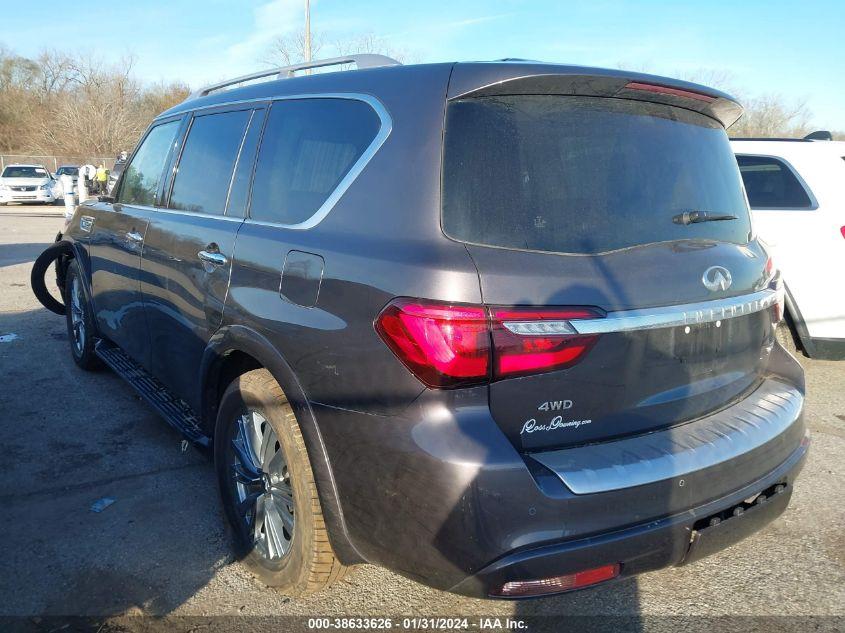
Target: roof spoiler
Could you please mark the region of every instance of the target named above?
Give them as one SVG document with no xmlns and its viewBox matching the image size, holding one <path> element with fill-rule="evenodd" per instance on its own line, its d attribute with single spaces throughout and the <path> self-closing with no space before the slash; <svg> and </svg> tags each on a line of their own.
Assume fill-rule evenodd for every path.
<svg viewBox="0 0 845 633">
<path fill-rule="evenodd" d="M 741 116 L 744 108 L 732 97 L 722 92 L 689 82 L 627 71 L 537 63 L 485 63 L 455 64 L 449 89 L 448 99 L 484 96 L 530 94 L 551 94 L 608 97 L 661 103 L 700 112 L 718 121 L 727 128 Z"/>
<path fill-rule="evenodd" d="M 295 77 L 297 72 L 305 70 L 348 64 L 354 64 L 359 69 L 393 66 L 402 65 L 399 61 L 383 55 L 373 54 L 355 54 L 345 56 L 318 60 L 269 69 L 241 76 L 205 86 L 189 95 L 186 101 L 199 98 L 224 89 L 228 87 L 270 77 L 269 80 L 290 78 Z"/>
</svg>

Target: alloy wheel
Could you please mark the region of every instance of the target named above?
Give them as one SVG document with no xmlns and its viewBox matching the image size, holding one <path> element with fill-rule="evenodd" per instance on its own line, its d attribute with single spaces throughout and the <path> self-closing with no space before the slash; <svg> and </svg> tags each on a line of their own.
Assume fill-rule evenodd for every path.
<svg viewBox="0 0 845 633">
<path fill-rule="evenodd" d="M 84 348 L 86 340 L 86 332 L 82 304 L 80 283 L 77 275 L 73 279 L 71 289 L 71 321 L 73 337 L 73 342 L 77 353 L 81 354 Z"/>
<path fill-rule="evenodd" d="M 235 484 L 237 504 L 236 509 L 252 537 L 254 547 L 268 560 L 279 561 L 291 551 L 295 522 L 293 493 L 287 461 L 277 436 L 271 424 L 258 412 L 248 410 L 238 418 L 231 445 L 234 455 L 231 473 Z"/>
</svg>

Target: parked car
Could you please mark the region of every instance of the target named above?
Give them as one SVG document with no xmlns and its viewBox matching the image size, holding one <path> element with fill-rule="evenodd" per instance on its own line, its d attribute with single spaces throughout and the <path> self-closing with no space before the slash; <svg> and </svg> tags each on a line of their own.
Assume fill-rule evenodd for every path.
<svg viewBox="0 0 845 633">
<path fill-rule="evenodd" d="M 454 63 L 404 66 L 381 56 L 362 55 L 267 71 L 208 87 L 156 118 L 132 156 L 112 195 L 81 204 L 57 241 L 35 262 L 33 287 L 46 306 L 66 315 L 73 359 L 84 370 L 105 362 L 190 439 L 212 449 L 222 500 L 238 555 L 260 579 L 295 596 L 327 586 L 358 562 L 376 563 L 436 588 L 479 597 L 518 598 L 566 591 L 694 560 L 732 544 L 776 518 L 786 507 L 809 446 L 803 419 L 804 381 L 801 366 L 774 339 L 783 297 L 775 264 L 753 232 L 739 173 L 725 130 L 742 112 L 731 96 L 698 85 L 643 74 L 529 62 Z M 42 276 L 56 259 L 65 305 L 47 297 Z M 341 63 L 357 64 L 355 71 L 293 76 L 305 68 Z"/>
<path fill-rule="evenodd" d="M 817 132 L 804 139 L 733 139 L 731 143 L 737 158 L 752 211 L 755 227 L 772 252 L 781 269 L 786 288 L 786 319 L 781 325 L 782 342 L 792 349 L 800 348 L 808 356 L 816 358 L 845 359 L 845 294 L 830 291 L 828 280 L 822 271 L 843 269 L 845 265 L 845 188 L 841 185 L 845 177 L 845 142 L 829 141 L 829 133 Z"/>
<path fill-rule="evenodd" d="M 54 177 L 56 181 L 56 185 L 54 187 L 54 194 L 56 199 L 64 200 L 64 191 L 61 185 L 61 175 L 68 175 L 72 177 L 73 187 L 74 193 L 78 193 L 78 188 L 79 166 L 71 165 L 61 165 L 57 170 Z"/>
<path fill-rule="evenodd" d="M 4 168 L 0 177 L 0 206 L 13 202 L 32 203 L 53 203 L 55 199 L 54 190 L 55 181 L 46 168 L 41 165 L 22 165 L 9 165 Z"/>
</svg>

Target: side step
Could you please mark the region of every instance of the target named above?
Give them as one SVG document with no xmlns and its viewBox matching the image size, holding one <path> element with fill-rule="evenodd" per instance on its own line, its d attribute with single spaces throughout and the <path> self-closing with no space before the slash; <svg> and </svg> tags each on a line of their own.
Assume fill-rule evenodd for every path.
<svg viewBox="0 0 845 633">
<path fill-rule="evenodd" d="M 96 355 L 118 375 L 131 385 L 137 393 L 161 415 L 173 427 L 185 436 L 189 441 L 206 448 L 211 445 L 211 440 L 202 430 L 199 417 L 188 404 L 173 394 L 161 383 L 133 360 L 121 349 L 100 339 L 95 346 Z"/>
</svg>

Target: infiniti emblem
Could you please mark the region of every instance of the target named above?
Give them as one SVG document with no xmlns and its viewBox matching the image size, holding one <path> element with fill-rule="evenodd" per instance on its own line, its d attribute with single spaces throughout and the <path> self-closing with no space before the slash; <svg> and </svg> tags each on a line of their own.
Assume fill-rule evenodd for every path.
<svg viewBox="0 0 845 633">
<path fill-rule="evenodd" d="M 702 282 L 705 287 L 713 293 L 720 290 L 725 291 L 732 285 L 732 277 L 730 271 L 723 267 L 719 266 L 712 266 L 705 271 L 702 277 Z"/>
</svg>

